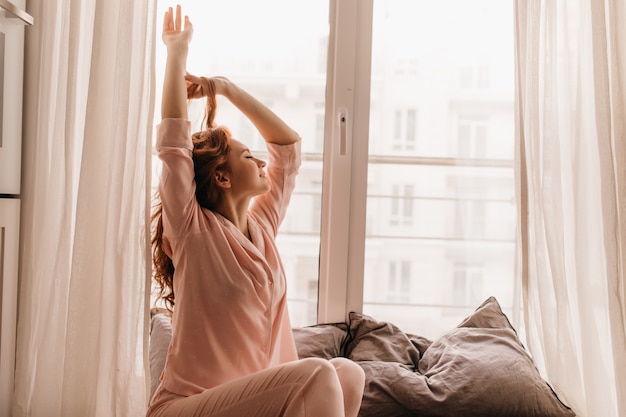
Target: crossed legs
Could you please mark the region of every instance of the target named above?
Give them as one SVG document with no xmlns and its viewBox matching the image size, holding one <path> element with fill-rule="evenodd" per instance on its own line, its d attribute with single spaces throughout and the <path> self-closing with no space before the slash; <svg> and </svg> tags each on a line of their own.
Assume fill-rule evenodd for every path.
<svg viewBox="0 0 626 417">
<path fill-rule="evenodd" d="M 344 358 L 336 358 L 329 361 L 316 358 L 309 358 L 283 364 L 249 375 L 237 379 L 188 397 L 179 396 L 159 387 L 147 414 L 148 417 L 336 417 L 356 417 L 361 403 L 364 384 L 364 375 L 362 370 L 356 363 Z"/>
</svg>

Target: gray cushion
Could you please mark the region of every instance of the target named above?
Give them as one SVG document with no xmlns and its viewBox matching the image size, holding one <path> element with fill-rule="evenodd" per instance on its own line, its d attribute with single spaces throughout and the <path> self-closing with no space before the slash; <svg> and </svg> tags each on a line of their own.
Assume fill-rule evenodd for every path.
<svg viewBox="0 0 626 417">
<path fill-rule="evenodd" d="M 522 417 L 571 417 L 576 415 L 561 402 L 550 386 L 542 378 L 495 298 L 491 297 L 458 326 L 431 343 L 404 334 L 396 327 L 360 314 L 351 313 L 349 350 L 346 355 L 360 364 L 366 373 L 366 387 L 359 417 L 429 416 L 436 417 L 456 416 L 473 417 L 507 416 Z"/>
</svg>

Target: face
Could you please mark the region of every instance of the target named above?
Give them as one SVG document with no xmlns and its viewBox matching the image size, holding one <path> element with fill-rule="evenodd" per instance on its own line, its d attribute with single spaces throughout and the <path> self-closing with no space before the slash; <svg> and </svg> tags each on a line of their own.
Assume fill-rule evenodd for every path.
<svg viewBox="0 0 626 417">
<path fill-rule="evenodd" d="M 251 197 L 268 192 L 270 189 L 270 185 L 263 168 L 267 165 L 265 162 L 256 158 L 244 144 L 234 139 L 231 139 L 228 157 L 228 164 L 230 168 L 229 180 L 231 192 L 238 195 Z"/>
</svg>

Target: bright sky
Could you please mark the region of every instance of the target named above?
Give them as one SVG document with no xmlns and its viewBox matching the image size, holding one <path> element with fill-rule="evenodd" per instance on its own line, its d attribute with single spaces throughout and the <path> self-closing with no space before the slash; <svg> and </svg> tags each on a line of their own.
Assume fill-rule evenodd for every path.
<svg viewBox="0 0 626 417">
<path fill-rule="evenodd" d="M 276 54 L 283 55 L 313 45 L 328 32 L 328 0 L 179 0 L 183 7 L 183 13 L 188 14 L 194 24 L 194 34 L 188 63 L 191 71 L 201 72 L 207 71 L 206 64 L 212 59 L 226 60 L 244 57 L 248 60 L 259 60 Z M 463 60 L 467 58 L 461 55 L 487 53 L 495 49 L 507 49 L 513 37 L 501 36 L 512 24 L 512 8 L 510 0 L 374 0 L 375 15 L 386 17 L 388 35 L 394 39 L 388 47 L 405 50 L 409 56 L 412 50 L 436 48 L 446 55 L 454 55 Z M 176 0 L 159 0 L 159 17 L 157 21 L 160 29 L 161 17 L 168 6 L 176 7 Z M 380 12 L 386 7 L 393 12 Z M 162 50 L 162 42 L 158 45 Z"/>
<path fill-rule="evenodd" d="M 194 27 L 194 37 L 191 44 L 188 65 L 191 71 L 206 72 L 207 54 L 224 59 L 231 57 L 244 57 L 251 60 L 284 51 L 290 51 L 309 41 L 317 41 L 328 29 L 328 2 L 321 0 L 221 0 L 181 0 L 184 14 L 189 15 Z M 158 25 L 160 25 L 162 15 L 169 6 L 175 7 L 176 1 L 159 0 Z"/>
</svg>

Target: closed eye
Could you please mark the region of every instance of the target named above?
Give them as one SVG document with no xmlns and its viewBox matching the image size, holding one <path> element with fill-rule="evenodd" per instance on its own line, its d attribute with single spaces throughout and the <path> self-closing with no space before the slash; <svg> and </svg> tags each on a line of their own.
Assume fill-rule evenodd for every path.
<svg viewBox="0 0 626 417">
<path fill-rule="evenodd" d="M 241 153 L 244 154 L 245 154 L 245 158 L 249 159 L 254 158 L 254 157 L 251 152 L 248 148 L 244 148 Z"/>
</svg>

